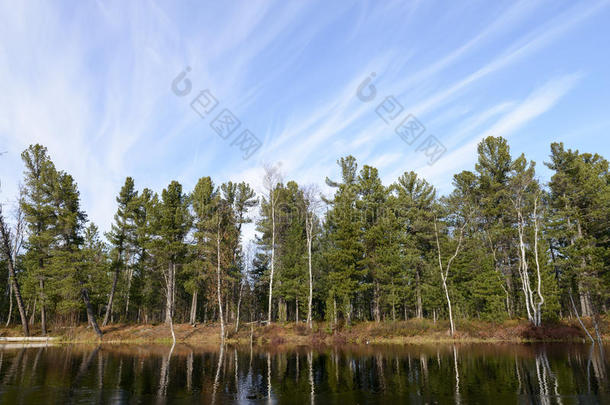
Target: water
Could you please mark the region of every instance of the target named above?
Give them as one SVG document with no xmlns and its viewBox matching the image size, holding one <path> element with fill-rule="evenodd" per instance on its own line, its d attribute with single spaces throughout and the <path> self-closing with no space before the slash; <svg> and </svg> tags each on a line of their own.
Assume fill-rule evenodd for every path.
<svg viewBox="0 0 610 405">
<path fill-rule="evenodd" d="M 80 403 L 85 404 L 213 403 L 360 404 L 435 403 L 492 404 L 538 403 L 543 404 L 610 403 L 609 356 L 597 347 L 575 344 L 524 345 L 493 344 L 447 345 L 373 347 L 369 346 L 313 349 L 302 347 L 290 349 L 237 347 L 213 348 L 178 345 L 170 352 L 170 346 L 112 345 L 95 346 L 73 345 L 30 347 L 0 346 L 0 404 Z"/>
</svg>

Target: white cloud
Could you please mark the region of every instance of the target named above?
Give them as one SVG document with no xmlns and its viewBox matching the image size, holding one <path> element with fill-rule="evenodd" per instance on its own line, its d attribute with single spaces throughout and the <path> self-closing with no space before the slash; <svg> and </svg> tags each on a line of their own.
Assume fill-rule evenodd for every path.
<svg viewBox="0 0 610 405">
<path fill-rule="evenodd" d="M 79 185 L 85 210 L 104 229 L 108 229 L 115 209 L 114 198 L 127 174 L 135 176 L 136 185 L 160 188 L 173 178 L 192 185 L 203 175 L 212 175 L 217 183 L 228 179 L 248 181 L 260 192 L 261 161 L 282 162 L 286 177 L 302 183 L 323 183 L 324 177 L 337 177 L 336 158 L 349 153 L 380 168 L 385 177 L 390 173 L 402 173 L 406 164 L 420 166 L 421 173 L 437 183 L 448 182 L 451 171 L 474 158 L 473 147 L 485 135 L 509 135 L 549 110 L 577 83 L 579 75 L 558 76 L 519 101 L 512 95 L 491 100 L 481 91 L 479 103 L 457 99 L 483 80 L 520 61 L 529 58 L 605 6 L 606 2 L 580 3 L 539 23 L 539 27 L 523 35 L 522 21 L 534 18 L 543 6 L 525 0 L 510 6 L 480 30 L 470 34 L 453 50 L 429 53 L 439 56 L 425 67 L 415 65 L 418 53 L 440 45 L 422 40 L 419 46 L 402 46 L 400 40 L 388 46 L 373 36 L 392 29 L 407 37 L 409 24 L 418 24 L 418 14 L 430 7 L 427 2 L 358 5 L 355 22 L 348 3 L 326 6 L 323 13 L 307 3 L 245 2 L 236 7 L 219 3 L 209 10 L 174 10 L 175 4 L 99 2 L 93 7 L 82 2 L 63 10 L 57 4 L 43 1 L 11 2 L 0 0 L 0 150 L 10 152 L 0 157 L 2 200 L 14 195 L 23 170 L 18 156 L 28 144 L 38 142 L 47 146 L 57 166 L 73 174 Z M 188 64 L 192 67 L 193 87 L 210 87 L 217 96 L 248 115 L 264 115 L 266 128 L 259 130 L 265 146 L 248 162 L 223 154 L 230 146 L 216 138 L 203 138 L 200 133 L 209 123 L 198 118 L 188 106 L 188 100 L 175 97 L 169 89 L 171 79 Z M 375 103 L 362 103 L 354 96 L 358 84 L 372 72 L 377 72 L 378 101 L 391 93 L 401 100 L 416 100 L 405 109 L 417 115 L 437 112 L 444 124 L 455 129 L 442 139 L 453 150 L 432 168 L 425 165 L 422 157 L 410 151 L 374 113 Z M 282 93 L 280 77 L 287 72 L 293 81 L 302 81 L 306 98 L 288 106 L 261 104 L 259 97 L 271 87 Z M 319 67 L 343 73 L 328 89 L 306 67 Z M 392 28 L 381 23 L 398 15 L 402 25 Z M 333 55 L 327 50 L 353 46 L 349 54 Z M 507 34 L 519 39 L 507 45 L 498 39 Z M 503 51 L 483 53 L 486 45 Z M 491 127 L 480 130 L 498 117 Z M 468 67 L 454 70 L 462 62 Z"/>
</svg>

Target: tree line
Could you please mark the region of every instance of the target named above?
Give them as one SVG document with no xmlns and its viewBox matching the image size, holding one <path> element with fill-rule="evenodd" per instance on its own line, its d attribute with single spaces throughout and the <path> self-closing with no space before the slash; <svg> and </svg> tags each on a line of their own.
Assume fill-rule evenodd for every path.
<svg viewBox="0 0 610 405">
<path fill-rule="evenodd" d="M 608 162 L 600 155 L 566 149 L 562 143 L 552 143 L 547 167 L 553 172 L 547 185 L 537 178 L 535 164 L 523 155 L 512 157 L 506 139 L 490 136 L 479 143 L 476 167 L 453 176 L 453 191 L 441 197 L 432 185 L 412 171 L 403 173 L 393 184 L 384 185 L 376 168 L 358 164 L 352 155 L 339 159 L 340 178 L 324 180 L 332 192 L 324 196 L 315 185 L 302 185 L 284 179 L 278 167 L 266 166 L 259 196 L 246 182 L 217 184 L 209 177 L 201 177 L 189 193 L 175 180 L 159 193 L 147 188 L 137 189 L 134 179 L 127 177 L 116 198 L 116 213 L 110 230 L 103 237 L 81 208 L 78 187 L 72 176 L 55 167 L 45 147 L 33 144 L 23 152 L 24 176 L 14 212 L 0 211 L 1 259 L 5 286 L 0 303 L 1 314 L 7 325 L 20 319 L 25 335 L 34 324 L 46 335 L 51 325 L 73 325 L 87 321 L 101 337 L 100 326 L 118 322 L 167 323 L 173 333 L 173 322 L 219 322 L 222 338 L 238 330 L 240 322 L 303 322 L 311 328 L 314 320 L 327 321 L 331 328 L 356 321 L 377 321 L 415 318 L 448 319 L 452 335 L 459 319 L 501 320 L 526 317 L 534 326 L 574 315 L 596 318 L 608 310 L 610 283 L 610 176 Z M 256 240 L 244 243 L 243 225 L 255 221 Z"/>
</svg>

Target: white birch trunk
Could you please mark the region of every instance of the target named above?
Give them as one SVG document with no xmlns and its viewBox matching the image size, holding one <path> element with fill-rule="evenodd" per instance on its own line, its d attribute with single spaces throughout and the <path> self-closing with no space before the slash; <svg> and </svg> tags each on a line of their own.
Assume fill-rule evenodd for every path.
<svg viewBox="0 0 610 405">
<path fill-rule="evenodd" d="M 222 301 L 221 294 L 221 267 L 220 244 L 220 220 L 219 220 L 217 232 L 217 292 L 219 312 L 219 317 L 221 329 L 221 345 L 225 344 L 224 343 L 225 333 L 224 322 Z"/>
<path fill-rule="evenodd" d="M 312 217 L 308 216 L 308 223 L 306 224 L 307 232 L 307 238 L 308 260 L 309 282 L 308 310 L 307 317 L 307 324 L 311 330 L 312 326 L 312 308 L 313 286 L 312 263 L 312 253 L 313 221 Z"/>
<path fill-rule="evenodd" d="M 457 256 L 461 248 L 464 230 L 467 224 L 466 220 L 460 229 L 458 244 L 454 253 L 447 263 L 446 267 L 443 269 L 440 244 L 439 240 L 437 222 L 435 217 L 434 223 L 436 242 L 437 246 L 438 258 L 440 273 L 447 303 L 450 323 L 450 328 L 451 336 L 454 337 L 455 330 L 452 312 L 452 306 L 450 297 L 448 291 L 447 283 L 446 283 L 451 265 L 454 260 Z"/>
<path fill-rule="evenodd" d="M 240 309 L 242 297 L 242 293 L 244 284 L 243 280 L 240 284 L 237 307 L 236 318 L 235 332 L 237 333 L 239 328 L 240 316 Z"/>
<path fill-rule="evenodd" d="M 268 312 L 268 324 L 270 324 L 272 320 L 272 304 L 273 284 L 274 274 L 275 252 L 275 198 L 273 195 L 271 201 L 272 223 L 272 232 L 271 255 L 271 267 L 269 289 Z M 275 192 L 272 189 L 271 193 Z"/>
</svg>

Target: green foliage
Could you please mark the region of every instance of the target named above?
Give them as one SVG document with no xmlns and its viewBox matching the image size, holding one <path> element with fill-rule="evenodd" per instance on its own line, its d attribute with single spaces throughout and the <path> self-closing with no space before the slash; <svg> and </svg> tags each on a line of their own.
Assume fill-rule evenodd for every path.
<svg viewBox="0 0 610 405">
<path fill-rule="evenodd" d="M 179 322 L 190 319 L 215 320 L 219 315 L 217 282 L 220 281 L 220 302 L 228 322 L 236 320 L 239 306 L 242 318 L 252 321 L 267 318 L 272 249 L 275 255 L 274 272 L 273 319 L 302 321 L 306 317 L 309 292 L 308 222 L 312 224 L 313 315 L 327 320 L 332 331 L 336 320 L 348 326 L 352 320 L 395 320 L 413 318 L 448 318 L 448 309 L 443 280 L 447 286 L 455 318 L 493 321 L 529 317 L 535 325 L 537 313 L 547 322 L 573 312 L 571 297 L 581 315 L 593 316 L 607 310 L 610 298 L 610 177 L 608 161 L 601 156 L 567 149 L 560 143 L 552 144 L 548 167 L 554 172 L 547 187 L 538 181 L 535 164 L 522 155 L 512 158 L 507 140 L 489 136 L 480 142 L 475 167 L 455 174 L 451 193 L 439 198 L 433 186 L 413 172 L 405 172 L 395 182 L 385 186 L 377 169 L 366 164 L 360 169 L 353 155 L 338 159 L 340 180 L 325 179 L 330 190 L 323 216 L 313 210 L 311 189 L 273 175 L 261 200 L 245 182 L 215 184 L 209 176 L 200 178 L 190 195 L 174 180 L 159 195 L 149 189 L 137 190 L 133 178 L 127 177 L 116 198 L 117 210 L 105 243 L 81 208 L 79 190 L 72 176 L 55 168 L 46 148 L 34 144 L 22 153 L 25 168 L 21 204 L 26 226 L 24 250 L 15 263 L 29 317 L 42 320 L 42 313 L 56 322 L 75 322 L 85 320 L 85 303 L 82 292 L 87 291 L 94 314 L 104 314 L 114 290 L 113 316 L 131 321 L 160 322 L 170 309 Z M 259 210 L 255 250 L 244 249 L 243 235 L 255 207 Z M 6 311 L 9 291 L 5 288 L 0 307 Z M 440 275 L 456 252 L 445 280 Z"/>
</svg>

